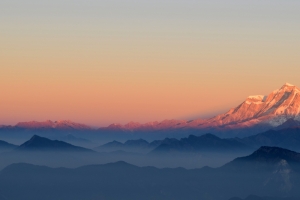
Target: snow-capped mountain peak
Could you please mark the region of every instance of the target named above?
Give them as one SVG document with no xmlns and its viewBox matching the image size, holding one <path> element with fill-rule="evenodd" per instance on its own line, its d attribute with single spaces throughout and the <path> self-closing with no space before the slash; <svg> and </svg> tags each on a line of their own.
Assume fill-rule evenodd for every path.
<svg viewBox="0 0 300 200">
<path fill-rule="evenodd" d="M 274 91 L 267 96 L 260 95 L 252 96 L 248 97 L 244 102 L 237 107 L 232 109 L 226 113 L 217 116 L 207 121 L 207 123 L 204 123 L 202 127 L 213 127 L 217 126 L 238 127 L 247 127 L 263 123 L 267 124 L 271 126 L 279 126 L 287 120 L 291 118 L 300 119 L 299 115 L 300 111 L 300 90 L 295 86 L 286 82 L 279 90 Z"/>
<path fill-rule="evenodd" d="M 296 86 L 292 84 L 286 82 L 284 85 L 285 86 Z"/>
</svg>

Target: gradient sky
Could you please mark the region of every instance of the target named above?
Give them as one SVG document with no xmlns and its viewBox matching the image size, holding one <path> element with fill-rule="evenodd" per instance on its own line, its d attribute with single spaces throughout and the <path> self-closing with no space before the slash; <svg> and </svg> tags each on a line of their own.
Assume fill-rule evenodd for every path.
<svg viewBox="0 0 300 200">
<path fill-rule="evenodd" d="M 267 94 L 287 82 L 300 86 L 300 0 L 253 0 L 249 1 L 233 0 L 146 0 L 53 0 L 49 1 L 33 0 L 0 0 L 0 124 L 14 124 L 20 121 L 36 121 L 67 119 L 96 126 L 103 126 L 115 122 L 125 123 L 131 121 L 144 122 L 167 119 L 184 119 L 194 117 L 206 117 L 225 111 L 241 103 L 248 95 Z"/>
</svg>

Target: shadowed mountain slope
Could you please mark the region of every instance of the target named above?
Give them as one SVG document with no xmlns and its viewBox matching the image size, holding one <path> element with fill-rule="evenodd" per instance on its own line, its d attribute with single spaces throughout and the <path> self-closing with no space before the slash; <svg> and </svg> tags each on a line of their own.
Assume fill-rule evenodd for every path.
<svg viewBox="0 0 300 200">
<path fill-rule="evenodd" d="M 97 144 L 92 142 L 92 141 L 82 138 L 78 137 L 73 136 L 75 135 L 69 134 L 64 136 L 54 138 L 54 139 L 65 142 L 69 143 L 73 145 L 87 148 L 93 148 L 93 147 L 97 146 Z"/>
<path fill-rule="evenodd" d="M 300 128 L 298 127 L 294 127 L 296 128 L 292 128 L 277 130 L 270 130 L 253 136 L 247 137 L 242 139 L 245 143 L 254 147 L 267 146 L 274 146 L 291 149 L 296 151 L 300 151 Z"/>
<path fill-rule="evenodd" d="M 16 150 L 21 151 L 66 151 L 85 152 L 93 152 L 92 150 L 76 146 L 69 144 L 68 143 L 56 140 L 52 140 L 42 137 L 35 135 L 31 138 L 31 139 L 19 146 Z"/>
<path fill-rule="evenodd" d="M 0 151 L 4 151 L 11 150 L 15 149 L 17 146 L 18 145 L 14 145 L 4 141 L 0 140 Z"/>
<path fill-rule="evenodd" d="M 244 169 L 240 166 L 243 166 L 247 168 L 251 168 L 253 170 L 259 169 L 260 170 L 267 168 L 267 170 L 270 166 L 273 167 L 274 165 L 281 166 L 286 166 L 288 165 L 292 167 L 296 167 L 295 171 L 300 170 L 299 166 L 300 162 L 300 154 L 296 152 L 289 150 L 277 147 L 273 147 L 263 146 L 250 155 L 245 157 L 237 158 L 231 162 L 223 166 L 222 168 L 226 169 L 227 168 L 237 168 Z"/>
<path fill-rule="evenodd" d="M 300 121 L 296 120 L 291 118 L 292 119 L 289 119 L 285 122 L 282 124 L 276 127 L 275 130 L 278 130 L 292 128 L 296 128 L 298 127 L 299 129 L 300 125 Z"/>
<path fill-rule="evenodd" d="M 127 151 L 146 152 L 148 151 L 165 153 L 170 152 L 177 153 L 182 152 L 230 152 L 234 151 L 239 152 L 256 149 L 262 146 L 275 146 L 279 147 L 286 148 L 296 151 L 300 151 L 300 127 L 293 127 L 295 128 L 290 128 L 278 130 L 271 130 L 251 136 L 243 138 L 227 138 L 223 139 L 216 136 L 212 134 L 205 134 L 201 136 L 190 135 L 189 137 L 185 138 L 178 139 L 174 138 L 166 138 L 162 140 L 156 140 L 150 143 L 146 141 L 141 139 L 137 140 L 128 140 L 127 142 L 123 143 L 116 141 L 114 141 L 98 147 L 94 150 L 103 151 L 120 151 L 118 150 Z"/>
<path fill-rule="evenodd" d="M 95 148 L 95 150 L 100 151 L 105 151 L 109 152 L 116 151 L 138 152 L 142 152 L 146 153 L 152 150 L 158 146 L 161 142 L 161 140 L 156 140 L 150 143 L 145 140 L 141 139 L 137 139 L 139 140 L 128 140 L 124 143 L 122 143 L 117 141 L 113 141 L 100 146 Z"/>
<path fill-rule="evenodd" d="M 186 152 L 225 152 L 244 151 L 248 151 L 253 150 L 252 148 L 244 143 L 237 140 L 231 139 L 222 139 L 212 134 L 204 134 L 206 135 L 198 136 L 191 135 L 187 138 L 183 138 L 179 140 L 175 139 L 170 139 L 168 138 L 162 141 L 160 145 L 151 152 L 152 153 L 156 153 L 179 152 L 177 153 Z"/>
</svg>

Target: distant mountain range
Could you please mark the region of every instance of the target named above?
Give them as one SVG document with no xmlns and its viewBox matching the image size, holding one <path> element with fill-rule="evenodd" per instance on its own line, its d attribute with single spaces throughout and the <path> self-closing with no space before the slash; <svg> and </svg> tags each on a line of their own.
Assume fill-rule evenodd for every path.
<svg viewBox="0 0 300 200">
<path fill-rule="evenodd" d="M 188 120 L 167 120 L 160 122 L 153 122 L 142 124 L 131 122 L 125 125 L 117 124 L 113 124 L 105 128 L 101 130 L 115 130 L 130 131 L 161 130 L 179 129 L 184 130 L 188 129 L 205 130 L 214 130 L 220 131 L 224 130 L 247 129 L 252 129 L 258 131 L 266 130 L 280 126 L 289 120 L 296 122 L 291 124 L 292 126 L 300 124 L 300 89 L 293 85 L 286 83 L 279 89 L 274 91 L 267 96 L 261 95 L 250 96 L 241 104 L 235 108 L 231 109 L 227 112 L 206 120 L 200 119 L 186 121 Z"/>
<path fill-rule="evenodd" d="M 138 199 L 179 200 L 183 199 L 196 200 L 227 200 L 234 196 L 248 196 L 251 194 L 259 196 L 292 197 L 300 197 L 300 154 L 286 149 L 270 147 L 262 147 L 250 155 L 245 157 L 238 158 L 223 166 L 215 169 L 207 167 L 200 169 L 187 170 L 182 168 L 170 169 L 160 169 L 153 167 L 139 167 L 123 162 L 119 162 L 102 165 L 94 165 L 86 166 L 74 169 L 62 168 L 52 168 L 27 164 L 12 164 L 1 171 L 0 176 L 0 194 L 8 199 L 42 199 L 46 200 L 55 199 L 75 200 L 84 199 L 112 199 L 136 200 Z"/>
<path fill-rule="evenodd" d="M 48 120 L 49 121 L 41 122 L 32 121 L 30 122 L 21 122 L 14 126 L 17 128 L 30 129 L 51 129 L 68 130 L 89 130 L 92 128 L 86 125 L 77 123 L 67 120 L 54 121 Z"/>
<path fill-rule="evenodd" d="M 256 148 L 262 146 L 274 146 L 291 149 L 296 151 L 300 151 L 300 127 L 295 127 L 293 128 L 289 128 L 278 130 L 271 130 L 258 134 L 248 137 L 239 140 L 247 144 Z"/>
<path fill-rule="evenodd" d="M 167 133 L 184 133 L 191 134 L 191 131 L 197 132 L 201 131 L 202 133 L 209 132 L 215 133 L 222 132 L 231 132 L 253 134 L 272 129 L 277 129 L 293 127 L 300 125 L 300 89 L 293 85 L 286 83 L 279 89 L 272 92 L 268 96 L 261 95 L 249 96 L 246 100 L 236 107 L 231 109 L 227 112 L 208 119 L 182 120 L 166 120 L 159 122 L 156 121 L 143 124 L 132 122 L 124 125 L 118 124 L 112 124 L 107 127 L 103 127 L 98 129 L 94 129 L 86 125 L 65 120 L 55 121 L 35 122 L 37 121 L 27 122 L 21 122 L 14 126 L 0 126 L 0 132 L 8 132 L 24 130 L 53 131 L 76 131 L 95 132 L 104 134 L 107 133 L 161 133 L 159 132 Z"/>
<path fill-rule="evenodd" d="M 127 142 L 123 143 L 116 141 L 110 142 L 95 148 L 95 150 L 105 152 L 118 151 L 137 152 L 144 153 L 149 152 L 154 153 L 195 153 L 199 152 L 203 153 L 208 152 L 220 152 L 224 153 L 237 152 L 248 152 L 258 148 L 262 146 L 273 146 L 291 149 L 295 151 L 300 151 L 300 127 L 296 127 L 294 128 L 290 128 L 279 130 L 271 130 L 248 137 L 242 138 L 227 138 L 223 139 L 216 136 L 212 134 L 206 134 L 198 136 L 192 135 L 185 138 L 178 139 L 174 138 L 166 138 L 162 140 L 155 140 L 150 143 L 145 140 L 140 139 L 138 140 L 128 140 Z"/>
<path fill-rule="evenodd" d="M 145 140 L 141 139 L 137 139 L 139 140 L 129 140 L 124 143 L 122 143 L 117 141 L 113 141 L 105 144 L 98 147 L 94 148 L 95 150 L 105 152 L 122 151 L 131 152 L 146 153 L 152 150 L 158 146 L 162 143 L 162 140 L 156 140 L 150 143 Z"/>
<path fill-rule="evenodd" d="M 222 139 L 214 135 L 210 134 L 204 134 L 206 135 L 198 136 L 190 135 L 189 137 L 180 139 L 181 140 L 174 139 L 170 139 L 168 138 L 162 141 L 160 145 L 154 149 L 151 153 L 176 153 L 199 152 L 203 152 L 201 153 L 210 152 L 223 152 L 221 153 L 230 152 L 248 152 L 252 150 L 253 150 L 253 148 L 244 143 L 237 140 L 231 139 Z"/>
<path fill-rule="evenodd" d="M 116 141 L 110 142 L 95 148 L 96 151 L 105 152 L 111 152 L 118 151 L 142 153 L 160 154 L 163 153 L 196 153 L 217 152 L 228 153 L 237 152 L 241 153 L 244 152 L 246 153 L 262 146 L 273 146 L 292 149 L 296 151 L 300 151 L 300 127 L 278 130 L 272 130 L 244 138 L 227 138 L 223 139 L 211 134 L 206 134 L 198 136 L 192 135 L 188 137 L 179 139 L 173 138 L 166 138 L 162 140 L 155 140 L 150 143 L 143 139 L 133 140 L 129 140 L 123 143 Z M 35 135 L 31 139 L 19 146 L 14 145 L 0 140 L 0 150 L 11 150 L 16 148 L 18 150 L 27 151 L 31 150 L 36 151 L 91 151 L 91 150 L 77 146 L 75 146 L 65 142 L 56 140 L 52 140 Z M 65 140 L 70 140 L 89 142 L 86 140 L 77 138 L 69 134 Z"/>
</svg>

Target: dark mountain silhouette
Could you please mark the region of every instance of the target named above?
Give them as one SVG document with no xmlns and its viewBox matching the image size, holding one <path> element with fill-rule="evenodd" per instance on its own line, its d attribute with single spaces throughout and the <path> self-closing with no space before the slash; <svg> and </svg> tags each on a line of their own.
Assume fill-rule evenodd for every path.
<svg viewBox="0 0 300 200">
<path fill-rule="evenodd" d="M 102 151 L 116 151 L 123 150 L 121 151 L 147 152 L 151 152 L 151 154 L 160 153 L 177 153 L 200 152 L 223 152 L 246 151 L 250 152 L 255 149 L 248 145 L 244 141 L 235 139 L 222 139 L 212 134 L 204 134 L 206 135 L 198 136 L 190 135 L 189 137 L 180 139 L 180 140 L 173 138 L 166 138 L 163 140 L 155 140 L 150 143 L 145 140 L 141 139 L 137 140 L 129 140 L 123 143 L 116 141 L 111 142 L 95 148 L 95 150 Z"/>
<path fill-rule="evenodd" d="M 0 140 L 0 151 L 5 151 L 14 149 L 18 146 L 16 145 L 14 145 L 4 141 Z"/>
<path fill-rule="evenodd" d="M 300 127 L 296 127 L 294 128 L 290 128 L 278 130 L 271 130 L 252 136 L 241 139 L 247 144 L 257 148 L 257 147 L 264 146 L 274 146 L 291 149 L 296 151 L 300 151 Z"/>
<path fill-rule="evenodd" d="M 205 134 L 201 136 L 190 135 L 189 137 L 180 139 L 172 138 L 166 138 L 162 140 L 156 140 L 150 143 L 145 140 L 140 139 L 138 140 L 129 140 L 124 143 L 114 141 L 98 147 L 94 150 L 101 151 L 120 151 L 118 150 L 127 151 L 142 152 L 161 153 L 165 153 L 170 152 L 174 153 L 193 152 L 203 152 L 207 151 L 212 152 L 236 152 L 252 150 L 256 149 L 262 146 L 275 146 L 279 147 L 286 148 L 296 151 L 300 151 L 300 127 L 293 127 L 295 128 L 290 128 L 278 130 L 271 130 L 248 137 L 242 138 L 227 138 L 223 139 L 216 136 L 212 134 Z"/>
<path fill-rule="evenodd" d="M 119 142 L 117 141 L 113 141 L 100 146 L 95 148 L 95 150 L 100 151 L 105 151 L 109 152 L 118 151 L 137 152 L 148 152 L 152 150 L 158 146 L 161 142 L 161 140 L 156 140 L 150 143 L 145 140 L 141 139 L 137 139 L 139 140 L 128 140 L 124 143 Z"/>
<path fill-rule="evenodd" d="M 267 169 L 269 170 L 271 166 L 272 168 L 276 165 L 277 167 L 284 166 L 294 167 L 298 168 L 295 170 L 298 170 L 300 162 L 300 153 L 299 153 L 289 150 L 277 147 L 273 147 L 263 146 L 250 155 L 245 157 L 237 158 L 231 162 L 223 166 L 223 168 L 239 168 L 244 169 L 240 167 L 244 165 L 247 169 L 251 168 L 253 170 L 259 169 L 257 170 Z"/>
<path fill-rule="evenodd" d="M 116 149 L 116 148 L 118 149 L 123 147 L 124 145 L 124 144 L 120 142 L 113 140 L 115 141 L 110 142 L 95 148 L 96 149 Z"/>
<path fill-rule="evenodd" d="M 152 153 L 161 153 L 174 152 L 172 153 L 181 152 L 225 152 L 244 151 L 248 151 L 252 150 L 252 148 L 244 143 L 237 140 L 231 139 L 222 139 L 212 134 L 204 134 L 206 135 L 198 136 L 191 135 L 187 138 L 183 138 L 179 140 L 175 139 L 170 139 L 168 138 L 162 141 L 160 145 L 151 152 Z"/>
<path fill-rule="evenodd" d="M 229 199 L 234 196 L 248 196 L 252 194 L 259 196 L 292 197 L 300 197 L 300 168 L 292 167 L 300 164 L 298 153 L 284 149 L 271 147 L 262 147 L 249 156 L 237 159 L 222 167 L 214 169 L 207 167 L 200 169 L 187 170 L 182 168 L 178 168 L 172 169 L 168 168 L 160 169 L 153 167 L 139 167 L 123 162 L 119 162 L 102 165 L 92 165 L 81 167 L 75 169 L 61 168 L 52 168 L 26 164 L 12 164 L 1 171 L 0 176 L 0 182 L 1 194 L 10 199 L 42 199 L 46 200 L 51 199 L 66 199 L 64 200 L 91 199 L 125 199 L 132 200 L 143 199 L 148 200 L 152 199 L 177 200 L 185 199 L 194 200 L 220 200 Z M 268 164 L 268 168 L 263 166 Z"/>
<path fill-rule="evenodd" d="M 35 135 L 31 138 L 31 139 L 19 146 L 16 150 L 19 151 L 61 151 L 80 152 L 92 152 L 92 150 L 76 146 L 69 144 L 68 143 L 56 140 L 52 140 L 42 137 Z"/>
<path fill-rule="evenodd" d="M 298 163 L 300 162 L 300 154 L 296 152 L 289 150 L 277 147 L 272 147 L 265 146 L 261 147 L 256 151 L 250 155 L 245 157 L 235 159 L 233 162 L 237 161 L 256 162 L 264 162 L 272 164 L 276 163 L 283 159 L 289 162 L 293 162 Z"/>
</svg>

